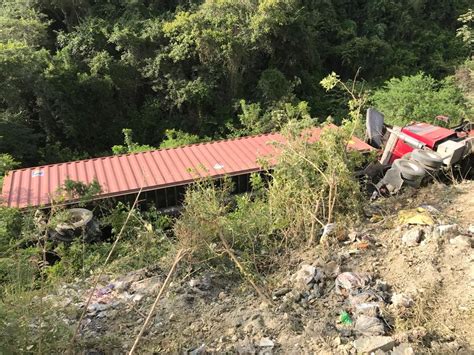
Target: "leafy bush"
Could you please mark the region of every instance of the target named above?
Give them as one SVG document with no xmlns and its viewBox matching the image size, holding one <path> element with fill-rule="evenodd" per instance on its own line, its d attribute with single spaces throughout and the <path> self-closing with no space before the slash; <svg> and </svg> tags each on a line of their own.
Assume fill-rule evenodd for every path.
<svg viewBox="0 0 474 355">
<path fill-rule="evenodd" d="M 148 151 L 156 149 L 157 148 L 147 145 L 141 145 L 133 141 L 133 130 L 125 128 L 121 131 L 124 135 L 124 145 L 115 145 L 111 148 L 114 155 L 133 153 Z"/>
<path fill-rule="evenodd" d="M 412 76 L 404 76 L 400 78 L 393 78 L 385 82 L 384 86 L 373 93 L 371 97 L 371 101 L 374 106 L 385 115 L 386 122 L 390 124 L 402 126 L 414 121 L 434 123 L 436 116 L 441 115 L 450 117 L 452 121 L 457 122 L 466 117 L 467 109 L 462 93 L 456 86 L 453 79 L 449 78 L 439 81 L 424 73 L 420 73 Z"/>
<path fill-rule="evenodd" d="M 13 157 L 9 154 L 0 154 L 0 192 L 3 186 L 3 179 L 6 174 L 11 170 L 17 168 L 20 164 L 19 162 L 15 161 Z"/>
<path fill-rule="evenodd" d="M 21 235 L 23 218 L 19 210 L 14 208 L 0 207 L 0 255 L 6 251 L 8 251 L 12 245 L 19 240 Z"/>
<path fill-rule="evenodd" d="M 201 142 L 210 140 L 207 138 L 203 139 L 196 135 L 190 134 L 179 130 L 171 129 L 167 129 L 165 132 L 165 138 L 160 145 L 160 149 L 167 148 L 174 148 L 182 146 Z"/>
<path fill-rule="evenodd" d="M 240 100 L 240 108 L 242 112 L 239 116 L 239 124 L 237 128 L 231 125 L 226 126 L 230 131 L 229 137 L 237 137 L 249 135 L 261 134 L 279 130 L 292 120 L 311 120 L 308 103 L 303 100 L 297 103 L 285 102 L 274 102 L 272 106 L 267 110 L 263 110 L 260 103 L 248 103 L 244 100 Z"/>
<path fill-rule="evenodd" d="M 307 134 L 308 130 L 289 127 L 286 132 L 287 142 L 281 147 L 282 152 L 272 175 L 272 179 L 268 191 L 268 197 L 275 224 L 280 228 L 288 244 L 311 243 L 319 230 L 325 224 L 357 216 L 362 205 L 362 197 L 360 191 L 360 185 L 355 175 L 356 168 L 361 166 L 363 161 L 361 154 L 355 151 L 350 151 L 347 147 L 354 130 L 353 125 L 349 122 L 344 126 L 337 128 L 328 123 L 322 127 L 321 135 L 318 141 L 312 142 Z"/>
</svg>

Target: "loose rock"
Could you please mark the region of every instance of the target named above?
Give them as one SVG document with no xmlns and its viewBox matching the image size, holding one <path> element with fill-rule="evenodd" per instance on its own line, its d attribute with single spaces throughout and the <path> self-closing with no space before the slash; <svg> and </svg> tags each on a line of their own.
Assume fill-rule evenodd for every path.
<svg viewBox="0 0 474 355">
<path fill-rule="evenodd" d="M 258 346 L 261 347 L 274 347 L 274 343 L 270 338 L 266 337 L 260 340 Z"/>
<path fill-rule="evenodd" d="M 296 287 L 300 289 L 305 289 L 308 284 L 312 282 L 316 273 L 316 269 L 315 267 L 311 265 L 303 264 L 300 269 L 297 273 L 293 275 L 293 279 Z"/>
<path fill-rule="evenodd" d="M 402 239 L 403 244 L 407 246 L 418 246 L 422 239 L 424 234 L 424 230 L 420 227 L 416 227 L 409 230 L 403 234 Z"/>
<path fill-rule="evenodd" d="M 282 288 L 278 290 L 276 290 L 273 294 L 274 297 L 279 297 L 283 296 L 292 290 L 290 289 L 292 288 L 289 288 L 285 287 L 287 288 Z"/>
<path fill-rule="evenodd" d="M 393 305 L 398 308 L 400 307 L 404 307 L 407 308 L 412 306 L 414 302 L 412 298 L 402 293 L 399 294 L 395 293 L 392 296 L 391 300 Z"/>
<path fill-rule="evenodd" d="M 414 355 L 415 353 L 413 349 L 409 344 L 403 343 L 393 349 L 391 355 Z"/>
<path fill-rule="evenodd" d="M 355 340 L 353 344 L 354 344 L 355 349 L 359 352 L 365 353 L 369 353 L 374 352 L 378 350 L 387 351 L 391 350 L 395 344 L 395 340 L 391 337 L 385 336 L 370 336 L 368 337 L 362 337 Z"/>
<path fill-rule="evenodd" d="M 438 232 L 439 236 L 444 236 L 455 235 L 458 231 L 459 229 L 457 224 L 450 224 L 448 225 L 440 225 L 436 227 L 436 231 Z"/>
<path fill-rule="evenodd" d="M 471 242 L 471 238 L 467 236 L 463 235 L 458 235 L 457 237 L 450 239 L 450 244 L 460 248 L 471 248 L 472 244 Z"/>
</svg>

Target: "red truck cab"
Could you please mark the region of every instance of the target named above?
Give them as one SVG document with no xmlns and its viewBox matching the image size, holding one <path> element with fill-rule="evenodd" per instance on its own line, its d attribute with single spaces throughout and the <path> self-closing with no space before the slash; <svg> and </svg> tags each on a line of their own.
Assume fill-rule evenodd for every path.
<svg viewBox="0 0 474 355">
<path fill-rule="evenodd" d="M 437 151 L 438 145 L 448 140 L 458 138 L 456 131 L 447 128 L 436 126 L 426 123 L 415 123 L 401 128 L 402 137 L 406 136 L 410 137 L 419 142 L 420 146 L 429 148 L 434 151 Z M 391 155 L 388 162 L 390 164 L 397 159 L 402 157 L 414 149 L 413 145 L 409 145 L 406 139 L 397 139 L 395 145 L 391 151 Z"/>
</svg>

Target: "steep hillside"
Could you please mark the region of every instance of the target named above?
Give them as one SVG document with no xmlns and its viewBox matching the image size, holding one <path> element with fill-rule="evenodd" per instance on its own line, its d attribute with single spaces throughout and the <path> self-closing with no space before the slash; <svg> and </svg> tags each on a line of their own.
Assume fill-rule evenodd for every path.
<svg viewBox="0 0 474 355">
<path fill-rule="evenodd" d="M 473 182 L 464 182 L 453 186 L 434 184 L 419 190 L 408 190 L 398 196 L 374 202 L 366 211 L 367 219 L 344 234 L 331 237 L 317 247 L 301 250 L 282 261 L 282 269 L 266 278 L 265 283 L 272 291 L 272 303 L 262 301 L 250 288 L 225 272 L 203 270 L 198 264 L 193 270 L 178 269 L 176 276 L 159 303 L 139 344 L 139 353 L 189 351 L 195 355 L 208 352 L 271 353 L 306 352 L 351 354 L 380 349 L 395 354 L 409 354 L 421 352 L 444 353 L 471 353 L 474 345 L 471 324 L 474 294 L 472 281 L 474 276 L 472 246 L 474 205 Z M 108 275 L 103 277 L 86 312 L 78 342 L 91 353 L 124 353 L 130 349 L 166 276 L 167 270 L 158 267 L 138 270 L 125 275 Z M 52 305 L 49 313 L 71 328 L 75 327 L 90 293 L 90 284 L 87 280 L 61 286 L 52 294 L 34 301 Z"/>
</svg>

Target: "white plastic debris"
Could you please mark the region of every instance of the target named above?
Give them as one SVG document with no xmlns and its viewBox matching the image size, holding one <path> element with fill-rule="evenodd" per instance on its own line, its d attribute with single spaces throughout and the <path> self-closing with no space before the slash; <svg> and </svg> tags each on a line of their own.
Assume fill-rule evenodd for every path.
<svg viewBox="0 0 474 355">
<path fill-rule="evenodd" d="M 336 279 L 336 283 L 335 288 L 337 293 L 341 294 L 345 293 L 344 290 L 350 293 L 357 289 L 361 289 L 368 285 L 371 280 L 370 276 L 365 274 L 350 272 L 344 272 L 339 275 Z"/>
</svg>

